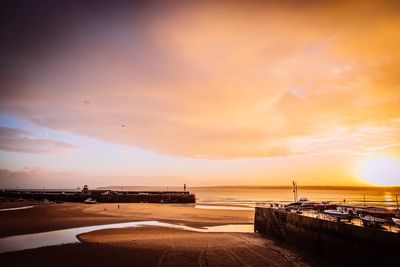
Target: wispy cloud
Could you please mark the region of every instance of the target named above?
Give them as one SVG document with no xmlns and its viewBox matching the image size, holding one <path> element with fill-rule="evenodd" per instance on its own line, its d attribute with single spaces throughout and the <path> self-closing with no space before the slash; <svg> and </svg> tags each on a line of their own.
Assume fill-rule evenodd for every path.
<svg viewBox="0 0 400 267">
<path fill-rule="evenodd" d="M 0 149 L 7 151 L 16 152 L 21 152 L 38 154 L 57 153 L 63 153 L 72 151 L 78 148 L 67 143 L 54 140 L 48 139 L 35 138 L 32 134 L 26 131 L 20 129 L 16 129 L 4 127 L 0 127 Z"/>
<path fill-rule="evenodd" d="M 355 155 L 370 155 L 381 150 L 385 150 L 398 147 L 400 144 L 400 121 L 390 123 L 394 127 L 370 127 L 348 128 L 329 129 L 329 131 L 325 131 L 305 139 L 306 138 L 295 140 L 292 144 L 293 152 L 309 154 L 341 153 Z"/>
<path fill-rule="evenodd" d="M 145 175 L 141 176 L 129 175 L 114 175 L 111 182 L 109 176 L 99 175 L 91 175 L 83 172 L 71 171 L 57 171 L 46 169 L 39 167 L 25 167 L 19 170 L 0 169 L 0 185 L 4 188 L 36 188 L 40 187 L 51 188 L 59 188 L 72 189 L 83 186 L 85 183 L 91 187 L 114 185 L 128 185 L 145 186 L 143 185 L 162 186 L 175 185 L 184 183 L 184 178 L 177 176 L 151 176 Z M 135 180 L 135 184 L 131 182 Z"/>
<path fill-rule="evenodd" d="M 7 188 L 38 188 L 43 186 L 47 188 L 76 188 L 76 186 L 83 186 L 75 184 L 77 181 L 81 181 L 82 177 L 82 173 L 77 172 L 55 171 L 48 170 L 38 167 L 25 167 L 20 170 L 14 171 L 7 169 L 0 169 L 0 183 L 2 187 Z M 71 182 L 71 179 L 76 182 Z"/>
</svg>

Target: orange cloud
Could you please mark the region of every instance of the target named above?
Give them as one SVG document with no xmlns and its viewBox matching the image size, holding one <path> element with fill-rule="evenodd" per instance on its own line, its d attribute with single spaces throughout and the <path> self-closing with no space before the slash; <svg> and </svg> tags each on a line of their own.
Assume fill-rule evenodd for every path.
<svg viewBox="0 0 400 267">
<path fill-rule="evenodd" d="M 399 145 L 400 67 L 400 20 L 396 1 L 376 1 L 360 6 L 358 1 L 342 1 L 326 4 L 296 4 L 290 1 L 283 4 L 199 5 L 186 5 L 165 13 L 142 18 L 142 27 L 139 32 L 129 17 L 119 18 L 102 31 L 89 32 L 79 28 L 72 36 L 85 36 L 81 38 L 70 37 L 62 48 L 58 48 L 40 64 L 32 62 L 25 66 L 34 73 L 24 76 L 16 88 L 2 94 L 1 112 L 26 118 L 40 125 L 59 130 L 69 131 L 114 143 L 129 145 L 178 156 L 225 159 L 255 157 L 271 157 L 324 152 L 348 152 L 383 146 Z M 124 29 L 124 42 L 115 39 L 117 29 Z"/>
</svg>

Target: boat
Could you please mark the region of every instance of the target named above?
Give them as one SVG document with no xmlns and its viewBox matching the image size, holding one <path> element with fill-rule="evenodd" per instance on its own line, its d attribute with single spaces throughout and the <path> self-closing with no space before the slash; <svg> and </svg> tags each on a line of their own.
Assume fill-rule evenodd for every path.
<svg viewBox="0 0 400 267">
<path fill-rule="evenodd" d="M 398 218 L 392 218 L 392 219 L 396 226 L 400 228 L 400 219 Z"/>
<path fill-rule="evenodd" d="M 329 202 L 321 202 L 319 203 L 315 203 L 313 206 L 314 209 L 323 212 L 321 211 L 328 210 L 332 210 L 337 209 L 337 205 L 336 204 L 332 204 Z"/>
<path fill-rule="evenodd" d="M 353 216 L 356 214 L 357 214 L 355 207 L 344 205 L 345 206 L 341 205 L 343 206 L 339 206 L 338 205 L 337 210 L 345 211 L 343 212 L 348 213 Z"/>
<path fill-rule="evenodd" d="M 85 200 L 84 203 L 89 204 L 96 204 L 97 202 L 97 201 L 91 198 L 89 198 Z"/>
<path fill-rule="evenodd" d="M 313 209 L 314 207 L 314 203 L 309 201 L 307 198 L 300 198 L 299 202 L 300 204 L 300 209 L 304 210 L 309 209 Z"/>
<path fill-rule="evenodd" d="M 351 220 L 353 216 L 353 214 L 348 212 L 343 209 L 339 209 L 333 210 L 334 209 L 330 210 L 325 210 L 324 213 L 329 216 L 337 219 L 337 221 L 344 220 Z"/>
<path fill-rule="evenodd" d="M 299 202 L 304 203 L 306 203 L 310 201 L 306 198 L 301 198 L 300 197 Z"/>
<path fill-rule="evenodd" d="M 53 204 L 54 202 L 55 201 L 51 201 L 46 198 L 44 200 L 43 198 L 42 204 Z"/>
<path fill-rule="evenodd" d="M 291 209 L 290 212 L 292 213 L 299 214 L 303 213 L 298 209 Z"/>
<path fill-rule="evenodd" d="M 306 198 L 300 198 L 299 201 L 291 203 L 285 206 L 285 208 L 287 211 L 291 211 L 293 209 L 302 209 L 300 210 L 313 209 L 314 207 L 312 202 L 311 202 Z"/>
<path fill-rule="evenodd" d="M 382 226 L 386 221 L 385 219 L 380 218 L 369 215 L 361 215 L 360 213 L 359 217 L 361 220 L 363 225 L 369 227 L 373 227 L 378 228 Z"/>
<path fill-rule="evenodd" d="M 371 215 L 371 216 L 383 218 L 388 219 L 395 216 L 396 210 L 388 208 L 374 207 L 367 207 L 364 209 L 364 213 L 367 215 Z"/>
</svg>

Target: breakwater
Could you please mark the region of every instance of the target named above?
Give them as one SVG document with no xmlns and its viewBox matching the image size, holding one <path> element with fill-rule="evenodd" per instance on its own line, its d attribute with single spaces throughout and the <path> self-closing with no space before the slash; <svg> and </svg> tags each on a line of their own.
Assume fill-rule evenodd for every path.
<svg viewBox="0 0 400 267">
<path fill-rule="evenodd" d="M 254 225 L 255 231 L 275 238 L 281 241 L 294 245 L 299 248 L 312 252 L 320 256 L 328 259 L 334 263 L 343 266 L 359 266 L 363 265 L 370 266 L 381 266 L 398 262 L 400 247 L 400 234 L 350 224 L 333 222 L 321 219 L 304 216 L 277 209 L 256 207 L 255 212 L 255 218 Z"/>
<path fill-rule="evenodd" d="M 175 203 L 195 203 L 195 195 L 187 191 L 125 191 L 103 190 L 89 190 L 72 192 L 54 191 L 39 191 L 17 190 L 0 190 L 0 197 L 35 200 L 42 200 L 46 199 L 52 201 L 77 202 L 83 202 L 89 198 L 101 203 Z"/>
</svg>

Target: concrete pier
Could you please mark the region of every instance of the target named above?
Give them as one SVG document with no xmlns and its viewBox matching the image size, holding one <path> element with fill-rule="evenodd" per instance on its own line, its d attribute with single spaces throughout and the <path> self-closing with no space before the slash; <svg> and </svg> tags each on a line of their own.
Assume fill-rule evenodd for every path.
<svg viewBox="0 0 400 267">
<path fill-rule="evenodd" d="M 100 203 L 178 203 L 195 203 L 195 195 L 190 193 L 187 191 L 124 191 L 102 190 L 89 190 L 72 192 L 52 191 L 40 191 L 18 190 L 0 190 L 0 197 L 11 198 L 18 198 L 34 200 L 41 200 L 45 199 L 53 201 L 76 202 L 82 202 L 90 197 Z"/>
<path fill-rule="evenodd" d="M 334 263 L 343 266 L 351 265 L 356 266 L 366 265 L 367 266 L 383 266 L 384 264 L 397 265 L 400 261 L 400 234 L 391 232 L 382 231 L 377 229 L 342 223 L 304 216 L 277 209 L 256 207 L 255 212 L 255 231 L 275 238 L 281 241 L 294 245 L 299 248 L 315 253 L 322 257 L 327 258 Z"/>
</svg>

